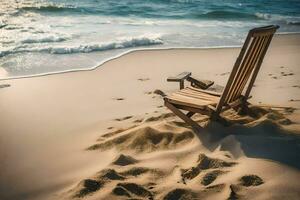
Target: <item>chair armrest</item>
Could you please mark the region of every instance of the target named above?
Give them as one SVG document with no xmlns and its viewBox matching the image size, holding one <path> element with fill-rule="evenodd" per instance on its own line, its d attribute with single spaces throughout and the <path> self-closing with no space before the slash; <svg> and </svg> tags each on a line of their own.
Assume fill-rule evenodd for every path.
<svg viewBox="0 0 300 200">
<path fill-rule="evenodd" d="M 206 80 L 202 80 L 196 79 L 192 77 L 188 77 L 187 80 L 188 81 L 192 83 L 190 84 L 194 87 L 197 87 L 201 89 L 205 89 L 203 90 L 207 89 L 214 84 L 214 81 Z"/>
<path fill-rule="evenodd" d="M 179 82 L 180 86 L 180 89 L 183 89 L 184 87 L 184 80 L 190 77 L 191 76 L 191 72 L 183 72 L 174 77 L 168 77 L 167 80 L 169 82 Z"/>
<path fill-rule="evenodd" d="M 190 75 L 191 77 L 191 72 L 183 72 L 174 77 L 168 77 L 167 80 L 169 82 L 180 82 L 180 81 L 185 79 L 189 77 Z"/>
</svg>

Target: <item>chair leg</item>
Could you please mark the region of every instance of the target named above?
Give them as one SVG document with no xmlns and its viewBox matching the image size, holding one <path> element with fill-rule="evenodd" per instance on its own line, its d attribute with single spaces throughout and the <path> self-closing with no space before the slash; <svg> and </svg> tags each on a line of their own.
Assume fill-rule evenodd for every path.
<svg viewBox="0 0 300 200">
<path fill-rule="evenodd" d="M 191 117 L 196 113 L 193 112 L 189 112 L 185 115 L 190 118 Z"/>
<path fill-rule="evenodd" d="M 248 106 L 251 104 L 246 101 L 242 103 L 238 111 L 239 114 L 243 115 L 247 114 L 251 114 L 251 111 Z"/>
<path fill-rule="evenodd" d="M 212 114 L 210 118 L 211 122 L 212 121 L 218 122 L 224 126 L 229 126 L 230 124 L 227 120 L 220 116 L 220 114 Z"/>
<path fill-rule="evenodd" d="M 193 115 L 188 113 L 186 116 L 182 111 L 181 111 L 166 100 L 165 101 L 165 106 L 169 108 L 170 110 L 184 121 L 191 126 L 192 126 L 193 129 L 198 132 L 199 131 L 204 130 L 202 129 L 204 128 L 199 125 L 189 117 L 187 116 L 189 115 Z M 192 113 L 191 111 L 190 113 Z"/>
</svg>

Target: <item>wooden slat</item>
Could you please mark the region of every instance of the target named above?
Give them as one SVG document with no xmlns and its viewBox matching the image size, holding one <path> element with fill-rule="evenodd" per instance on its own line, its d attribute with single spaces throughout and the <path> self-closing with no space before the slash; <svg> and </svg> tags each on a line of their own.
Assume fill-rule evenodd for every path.
<svg viewBox="0 0 300 200">
<path fill-rule="evenodd" d="M 271 25 L 269 26 L 262 27 L 256 28 L 255 28 L 249 31 L 249 35 L 250 33 L 252 37 L 264 36 L 269 35 L 273 35 L 279 27 L 278 25 Z"/>
<path fill-rule="evenodd" d="M 236 88 L 235 89 L 236 91 L 234 95 L 231 100 L 232 101 L 236 100 L 240 95 L 239 88 L 240 88 L 242 83 L 245 81 L 246 77 L 251 74 L 252 71 L 254 66 L 253 59 L 257 56 L 256 51 L 257 53 L 257 48 L 259 48 L 262 41 L 262 38 L 256 38 L 257 40 L 255 41 L 257 41 L 254 45 L 254 47 L 250 53 L 249 59 L 245 63 L 245 68 L 244 72 L 240 75 L 240 78 L 236 84 Z"/>
<path fill-rule="evenodd" d="M 239 79 L 235 82 L 234 91 L 235 92 L 231 94 L 233 95 L 229 98 L 228 102 L 231 102 L 235 100 L 241 95 L 240 91 L 244 89 L 242 88 L 241 87 L 243 82 L 247 82 L 248 78 L 250 75 L 254 67 L 253 59 L 254 59 L 259 56 L 259 54 L 260 50 L 263 45 L 264 38 L 260 37 L 254 38 L 255 42 L 253 45 L 253 49 L 249 50 L 249 52 L 247 60 L 241 64 L 243 65 L 240 67 L 244 69 L 244 70 L 240 75 Z"/>
<path fill-rule="evenodd" d="M 194 102 L 194 104 L 197 104 L 202 106 L 204 105 L 213 104 L 217 102 L 215 101 L 213 101 L 209 99 L 199 99 L 197 98 L 184 95 L 177 94 L 175 95 L 171 95 L 166 98 L 172 99 L 176 99 L 178 101 L 182 101 L 182 102 L 186 101 L 190 102 Z"/>
<path fill-rule="evenodd" d="M 219 99 L 220 98 L 211 95 L 203 94 L 199 93 L 201 94 L 191 93 L 192 92 L 179 91 L 181 92 L 174 93 L 174 95 L 178 94 L 181 95 L 186 96 L 184 95 L 194 97 L 200 99 L 206 99 L 218 101 Z"/>
<path fill-rule="evenodd" d="M 194 108 L 203 109 L 205 109 L 205 105 L 199 105 L 192 102 L 182 101 L 175 99 L 169 99 L 168 97 L 168 101 L 174 104 L 178 105 L 182 105 Z"/>
<path fill-rule="evenodd" d="M 271 39 L 272 37 L 278 27 L 279 26 L 268 26 L 266 27 L 256 28 L 249 31 L 248 35 L 234 66 L 227 83 L 219 102 L 216 109 L 216 116 L 221 112 L 223 106 L 227 103 L 239 97 L 244 89 L 245 86 L 249 78 L 251 79 L 247 88 L 245 96 L 249 95 L 251 88 L 248 88 L 253 86 L 255 78 L 256 77 L 262 61 L 269 44 L 265 45 L 265 41 L 269 41 L 269 35 Z M 253 40 L 257 37 L 265 37 L 262 43 L 263 48 L 258 50 L 263 53 L 258 54 L 258 56 L 251 55 L 250 61 L 247 61 L 249 59 L 247 54 L 252 52 L 251 50 L 250 52 L 251 46 L 248 44 L 253 45 Z M 239 74 L 241 71 L 239 68 L 242 62 L 246 61 L 248 63 L 244 72 L 240 74 L 246 78 L 242 79 L 237 79 Z M 254 53 L 258 53 L 255 50 Z M 241 84 L 237 83 L 240 82 Z M 253 69 L 253 74 L 252 72 Z"/>
<path fill-rule="evenodd" d="M 264 49 L 268 48 L 267 46 L 267 42 L 269 38 L 269 36 L 264 36 L 262 40 L 262 42 L 261 46 L 257 52 L 255 52 L 255 58 L 253 59 L 251 64 L 253 65 L 251 69 L 252 70 L 247 73 L 247 76 L 245 76 L 243 81 L 240 85 L 239 90 L 238 88 L 238 93 L 241 94 L 244 89 L 244 88 L 246 85 L 251 74 L 257 65 L 259 59 L 263 56 L 262 53 L 264 50 Z M 238 96 L 234 97 L 237 98 L 237 97 Z"/>
<path fill-rule="evenodd" d="M 225 100 L 227 96 L 229 90 L 232 84 L 234 78 L 239 66 L 241 61 L 244 56 L 246 50 L 247 50 L 249 43 L 251 39 L 251 34 L 249 33 L 246 39 L 239 55 L 235 63 L 231 73 L 229 77 L 228 81 L 221 96 L 220 100 L 217 106 L 215 113 L 215 115 L 218 115 L 221 111 L 224 104 L 226 103 Z"/>
<path fill-rule="evenodd" d="M 191 95 L 199 97 L 214 99 L 219 99 L 219 97 L 205 93 L 193 91 L 191 90 L 181 90 L 175 93 L 181 94 L 185 95 L 183 94 Z"/>
<path fill-rule="evenodd" d="M 229 91 L 228 92 L 227 98 L 225 100 L 226 103 L 228 103 L 232 101 L 234 96 L 235 96 L 236 92 L 236 88 L 238 87 L 238 83 L 240 82 L 242 75 L 247 69 L 249 60 L 252 54 L 253 50 L 255 50 L 256 47 L 259 41 L 259 38 L 254 38 L 251 42 L 251 43 L 248 49 L 238 70 Z"/>
<path fill-rule="evenodd" d="M 204 90 L 192 87 L 188 87 L 185 89 L 189 89 L 195 91 L 204 93 L 209 94 L 211 95 L 220 97 L 222 94 L 218 92 L 211 91 L 207 90 Z"/>
<path fill-rule="evenodd" d="M 254 83 L 257 76 L 259 70 L 263 61 L 265 55 L 267 51 L 274 34 L 270 35 L 270 36 L 267 41 L 266 47 L 262 53 L 262 55 L 259 60 L 256 68 L 253 72 L 253 74 L 251 78 L 247 89 L 245 93 L 245 98 L 247 99 L 249 96 Z M 276 30 L 278 27 L 275 29 Z"/>
<path fill-rule="evenodd" d="M 203 108 L 208 105 L 214 105 L 217 103 L 209 100 L 203 100 L 190 97 L 177 95 L 175 96 L 171 95 L 166 97 L 170 100 L 169 101 L 175 104 L 184 105 L 193 107 L 198 108 Z"/>
<path fill-rule="evenodd" d="M 178 96 L 179 98 L 183 96 L 184 96 L 197 99 L 202 100 L 209 101 L 217 103 L 219 99 L 220 98 L 212 98 L 208 96 L 199 96 L 192 94 L 181 93 L 178 93 L 170 95 L 173 96 Z"/>
</svg>

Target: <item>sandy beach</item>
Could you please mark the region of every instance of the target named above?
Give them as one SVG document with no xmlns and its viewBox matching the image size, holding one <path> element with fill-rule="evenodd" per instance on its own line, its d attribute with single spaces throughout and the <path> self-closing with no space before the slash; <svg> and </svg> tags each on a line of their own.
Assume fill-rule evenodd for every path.
<svg viewBox="0 0 300 200">
<path fill-rule="evenodd" d="M 240 48 L 183 49 L 147 50 L 133 51 L 106 63 L 93 70 L 0 81 L 0 199 L 146 199 L 300 199 L 300 147 L 299 143 L 300 125 L 299 111 L 300 107 L 300 34 L 282 34 L 274 37 L 252 92 L 251 104 L 257 116 L 240 116 L 230 111 L 224 114 L 233 124 L 228 127 L 215 123 L 209 125 L 202 134 L 197 134 L 164 106 L 162 97 L 154 92 L 158 89 L 166 93 L 178 90 L 178 84 L 167 82 L 167 77 L 189 70 L 194 77 L 216 81 L 215 85 L 225 85 Z M 198 121 L 204 120 L 201 116 L 195 116 Z"/>
</svg>

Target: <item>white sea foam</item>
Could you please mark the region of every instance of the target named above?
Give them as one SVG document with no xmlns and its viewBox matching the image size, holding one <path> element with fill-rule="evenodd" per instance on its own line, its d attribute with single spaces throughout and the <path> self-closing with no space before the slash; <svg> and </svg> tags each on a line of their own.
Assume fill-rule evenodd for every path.
<svg viewBox="0 0 300 200">
<path fill-rule="evenodd" d="M 260 13 L 255 13 L 256 16 L 261 19 L 265 20 L 269 20 L 273 21 L 282 22 L 289 25 L 300 25 L 300 17 L 292 16 L 285 16 L 277 14 Z"/>
<path fill-rule="evenodd" d="M 68 39 L 67 37 L 59 36 L 49 35 L 51 36 L 41 37 L 35 37 L 37 36 L 27 38 L 21 41 L 21 43 L 43 43 L 56 42 L 60 42 L 64 41 Z"/>
<path fill-rule="evenodd" d="M 0 21 L 0 29 L 6 26 L 8 25 L 3 21 Z"/>
<path fill-rule="evenodd" d="M 163 41 L 159 35 L 153 34 L 155 35 L 143 35 L 138 37 L 122 38 L 118 39 L 120 40 L 105 43 L 87 44 L 82 44 L 71 46 L 54 46 L 50 47 L 38 46 L 33 46 L 25 44 L 22 44 L 12 49 L 8 49 L 1 51 L 0 52 L 0 57 L 3 56 L 10 54 L 18 53 L 31 52 L 45 52 L 55 54 L 62 54 L 83 53 L 87 53 L 95 51 L 102 51 L 109 50 L 126 48 L 143 46 L 156 45 L 163 44 Z M 47 40 L 42 40 L 45 41 Z"/>
</svg>

